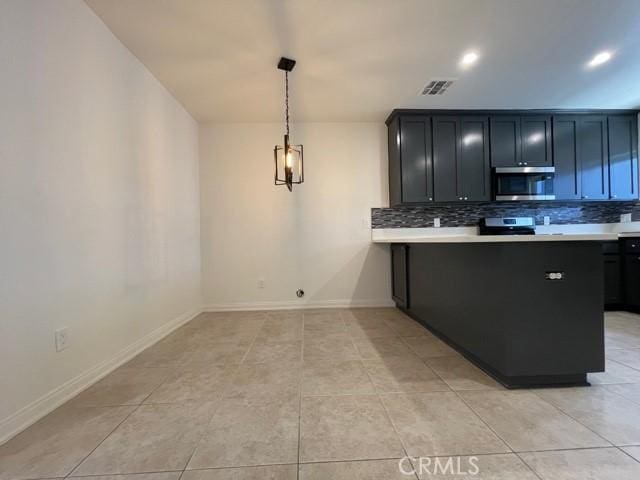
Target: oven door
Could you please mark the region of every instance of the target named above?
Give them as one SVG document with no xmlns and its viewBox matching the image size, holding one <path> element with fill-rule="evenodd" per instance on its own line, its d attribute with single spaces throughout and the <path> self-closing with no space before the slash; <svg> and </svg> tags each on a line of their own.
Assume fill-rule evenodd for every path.
<svg viewBox="0 0 640 480">
<path fill-rule="evenodd" d="M 554 200 L 553 182 L 555 167 L 499 167 L 494 169 L 494 197 L 496 201 L 521 201 L 544 200 Z"/>
</svg>

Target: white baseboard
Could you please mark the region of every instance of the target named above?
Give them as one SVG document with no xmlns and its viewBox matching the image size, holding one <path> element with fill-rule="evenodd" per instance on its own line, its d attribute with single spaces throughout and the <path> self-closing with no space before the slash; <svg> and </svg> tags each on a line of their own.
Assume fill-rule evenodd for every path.
<svg viewBox="0 0 640 480">
<path fill-rule="evenodd" d="M 203 311 L 200 309 L 194 309 L 170 321 L 136 341 L 116 354 L 113 358 L 104 361 L 58 387 L 6 418 L 0 421 L 0 446 L 4 443 L 67 401 L 131 359 L 145 349 L 156 343 L 173 331 L 189 321 Z"/>
<path fill-rule="evenodd" d="M 327 308 L 353 308 L 376 307 L 392 307 L 396 304 L 390 299 L 371 299 L 359 300 L 345 299 L 341 300 L 305 301 L 304 300 L 255 302 L 219 303 L 208 304 L 204 308 L 204 312 L 239 311 L 266 310 L 306 309 Z"/>
</svg>

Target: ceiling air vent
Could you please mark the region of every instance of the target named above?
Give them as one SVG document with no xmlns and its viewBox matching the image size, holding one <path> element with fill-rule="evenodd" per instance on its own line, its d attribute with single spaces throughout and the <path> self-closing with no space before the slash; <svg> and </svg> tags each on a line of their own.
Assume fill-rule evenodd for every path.
<svg viewBox="0 0 640 480">
<path fill-rule="evenodd" d="M 440 95 L 444 93 L 453 83 L 457 79 L 453 78 L 439 78 L 439 79 L 431 79 L 421 92 L 422 95 Z"/>
</svg>

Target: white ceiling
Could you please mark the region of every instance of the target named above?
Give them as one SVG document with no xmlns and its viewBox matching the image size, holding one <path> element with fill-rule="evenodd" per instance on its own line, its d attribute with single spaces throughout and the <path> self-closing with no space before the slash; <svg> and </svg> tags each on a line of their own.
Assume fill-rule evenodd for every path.
<svg viewBox="0 0 640 480">
<path fill-rule="evenodd" d="M 86 0 L 112 31 L 126 45 L 200 122 L 253 122 L 282 120 L 283 74 L 275 67 L 281 55 L 293 57 L 299 62 L 290 77 L 292 121 L 381 121 L 395 108 L 640 108 L 640 0 Z M 459 79 L 443 96 L 424 97 L 417 95 L 430 77 L 454 76 Z M 594 70 L 584 65 L 597 52 L 606 49 L 615 53 L 611 61 Z M 457 64 L 464 51 L 476 50 L 481 58 L 473 67 L 463 71 Z"/>
</svg>

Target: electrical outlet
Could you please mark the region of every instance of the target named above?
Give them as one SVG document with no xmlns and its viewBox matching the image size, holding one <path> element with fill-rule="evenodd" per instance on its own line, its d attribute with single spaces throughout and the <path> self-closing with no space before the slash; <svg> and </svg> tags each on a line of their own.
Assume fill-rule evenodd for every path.
<svg viewBox="0 0 640 480">
<path fill-rule="evenodd" d="M 439 228 L 441 226 L 440 222 L 440 218 L 437 217 L 433 219 L 433 225 L 435 228 Z"/>
<path fill-rule="evenodd" d="M 55 346 L 57 352 L 61 352 L 69 347 L 69 336 L 68 327 L 63 327 L 55 332 Z"/>
<path fill-rule="evenodd" d="M 544 215 L 543 220 L 544 225 L 550 225 L 551 221 L 550 223 L 550 218 L 549 216 L 545 216 Z"/>
<path fill-rule="evenodd" d="M 620 214 L 620 222 L 623 223 L 628 223 L 632 221 L 632 214 L 630 213 Z"/>
<path fill-rule="evenodd" d="M 259 278 L 258 281 L 257 285 L 259 289 L 264 289 L 265 287 L 265 282 L 264 278 Z"/>
</svg>

